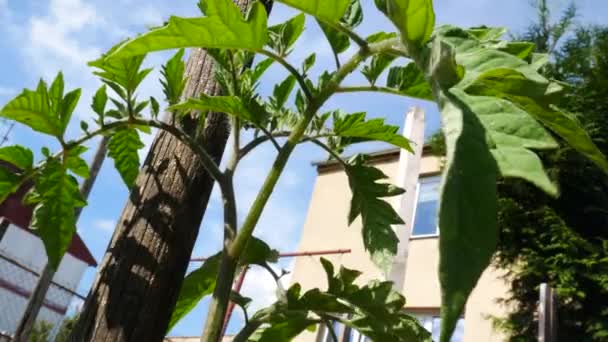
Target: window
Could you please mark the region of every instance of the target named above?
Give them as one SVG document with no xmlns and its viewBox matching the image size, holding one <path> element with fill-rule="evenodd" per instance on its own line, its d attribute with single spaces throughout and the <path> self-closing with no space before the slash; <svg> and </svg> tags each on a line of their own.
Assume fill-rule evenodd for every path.
<svg viewBox="0 0 608 342">
<path fill-rule="evenodd" d="M 412 234 L 413 237 L 417 236 L 434 235 L 438 234 L 437 221 L 439 202 L 439 190 L 441 178 L 440 176 L 429 177 L 421 178 L 418 184 L 417 191 L 417 201 L 414 216 Z"/>
<path fill-rule="evenodd" d="M 329 327 L 323 325 L 323 329 L 319 332 L 321 332 L 321 340 L 319 341 L 326 342 L 334 342 L 334 338 L 330 332 Z M 340 341 L 340 337 L 343 332 L 344 326 L 344 325 L 337 321 L 332 321 L 332 327 L 334 332 Z"/>
<path fill-rule="evenodd" d="M 431 333 L 432 341 L 439 341 L 440 329 L 441 320 L 439 316 L 426 314 L 413 314 L 418 319 L 420 323 L 425 329 Z M 464 319 L 460 318 L 458 321 L 450 342 L 462 342 L 464 334 Z"/>
<path fill-rule="evenodd" d="M 372 342 L 371 340 L 354 329 L 345 326 L 341 323 L 333 320 L 332 325 L 333 329 L 337 337 L 339 342 Z M 320 331 L 320 342 L 335 342 L 327 326 L 323 325 Z"/>
</svg>

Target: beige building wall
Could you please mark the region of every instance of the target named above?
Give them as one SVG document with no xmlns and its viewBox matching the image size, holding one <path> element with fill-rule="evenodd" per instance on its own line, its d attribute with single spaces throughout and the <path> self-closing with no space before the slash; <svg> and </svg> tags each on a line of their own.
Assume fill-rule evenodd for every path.
<svg viewBox="0 0 608 342">
<path fill-rule="evenodd" d="M 361 235 L 361 224 L 357 221 L 348 227 L 347 218 L 351 197 L 347 177 L 339 167 L 331 165 L 319 165 L 319 174 L 315 183 L 306 220 L 303 228 L 299 251 L 312 251 L 342 249 L 352 249 L 350 254 L 324 256 L 337 266 L 341 265 L 362 271 L 359 283 L 363 284 L 373 279 L 384 279 L 384 274 L 374 266 L 363 246 Z M 407 309 L 416 313 L 438 314 L 441 301 L 437 270 L 439 257 L 438 250 L 438 237 L 414 238 L 410 239 L 406 273 L 403 292 L 407 300 Z M 484 273 L 466 306 L 464 336 L 464 342 L 501 341 L 502 337 L 493 331 L 488 315 L 500 315 L 505 311 L 496 304 L 496 299 L 503 297 L 508 289 L 505 283 L 498 279 L 499 272 L 489 269 Z M 317 287 L 327 288 L 325 274 L 318 257 L 298 257 L 292 275 L 292 283 L 299 282 L 305 290 Z M 399 150 L 394 150 L 376 154 L 371 161 L 394 181 L 398 167 Z M 427 154 L 421 159 L 420 176 L 438 174 L 440 170 L 440 160 Z M 305 332 L 294 340 L 301 342 L 316 342 L 316 332 Z M 408 216 L 403 220 L 412 220 Z"/>
</svg>

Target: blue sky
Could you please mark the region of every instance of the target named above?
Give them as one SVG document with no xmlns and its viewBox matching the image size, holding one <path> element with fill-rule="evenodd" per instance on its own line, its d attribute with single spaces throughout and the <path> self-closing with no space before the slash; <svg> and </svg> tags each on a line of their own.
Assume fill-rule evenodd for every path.
<svg viewBox="0 0 608 342">
<path fill-rule="evenodd" d="M 83 95 L 75 114 L 80 120 L 91 120 L 90 98 L 100 83 L 91 74 L 85 62 L 96 58 L 117 41 L 144 31 L 148 27 L 161 24 L 170 15 L 197 16 L 196 0 L 110 0 L 0 0 L 0 61 L 0 104 L 4 104 L 24 87 L 34 87 L 38 78 L 51 79 L 60 69 L 64 72 L 67 88 L 83 88 Z M 324 158 L 324 153 L 315 148 L 306 146 L 298 149 L 282 176 L 255 233 L 281 251 L 296 250 L 316 172 L 310 163 Z M 79 222 L 79 232 L 97 260 L 101 260 L 127 196 L 127 191 L 113 168 L 112 161 L 107 159 L 89 200 L 90 205 L 85 209 Z M 482 25 L 505 26 L 516 32 L 523 30 L 536 16 L 528 0 L 497 1 L 493 0 L 435 0 L 437 22 L 466 26 Z M 337 95 L 326 104 L 326 109 L 340 108 L 348 112 L 367 111 L 370 116 L 382 116 L 392 123 L 400 126 L 409 107 L 420 105 L 427 113 L 427 134 L 438 128 L 438 114 L 434 104 L 383 95 L 365 94 Z M 244 161 L 238 170 L 236 187 L 240 218 L 245 214 L 259 187 L 274 155 L 272 148 L 264 147 Z M 289 60 L 298 65 L 311 52 L 317 52 L 317 63 L 312 71 L 313 75 L 333 66 L 333 58 L 328 52 L 328 46 L 312 19 L 307 18 L 307 29 Z M 215 190 L 194 251 L 194 256 L 206 256 L 214 253 L 220 248 L 221 232 L 221 207 L 218 195 Z M 258 306 L 270 303 L 274 296 L 272 280 L 262 271 L 255 269 L 249 273 L 243 292 L 256 300 Z M 608 24 L 608 2 L 601 0 L 578 0 L 580 23 Z M 156 68 L 138 91 L 143 98 L 152 95 L 159 99 L 163 97 L 158 82 L 158 68 L 170 54 L 156 53 L 148 57 L 146 64 Z M 358 30 L 363 36 L 381 30 L 392 31 L 391 27 L 374 7 L 372 0 L 363 0 L 366 18 Z M 203 302 L 172 331 L 172 335 L 197 335 L 201 332 L 207 302 Z M 57 147 L 43 137 L 23 127 L 17 127 L 12 131 L 8 144 L 23 144 L 37 151 L 43 146 Z M 273 67 L 262 80 L 261 94 L 269 94 L 273 84 L 286 76 L 279 67 Z M 281 22 L 296 13 L 277 3 L 269 20 L 274 23 Z M 90 268 L 85 275 L 79 291 L 87 294 L 96 272 Z M 351 85 L 364 84 L 361 75 L 354 75 L 347 80 Z M 239 328 L 240 314 L 236 314 L 229 331 Z M 566 4 L 566 0 L 552 0 L 556 10 Z M 78 136 L 78 121 L 69 130 L 72 137 Z M 280 266 L 289 269 L 292 260 L 282 260 Z M 153 135 L 144 138 L 149 146 Z M 363 149 L 374 149 L 382 146 L 372 145 Z"/>
</svg>

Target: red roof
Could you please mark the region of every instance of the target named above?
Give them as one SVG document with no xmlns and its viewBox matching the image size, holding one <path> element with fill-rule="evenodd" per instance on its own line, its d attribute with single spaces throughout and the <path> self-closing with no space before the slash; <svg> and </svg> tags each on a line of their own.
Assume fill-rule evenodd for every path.
<svg viewBox="0 0 608 342">
<path fill-rule="evenodd" d="M 33 208 L 22 203 L 22 199 L 32 185 L 30 182 L 22 185 L 18 191 L 8 196 L 4 202 L 0 203 L 0 216 L 4 217 L 16 226 L 31 233 L 32 234 L 37 235 L 35 231 L 30 229 L 29 226 L 32 216 Z M 71 244 L 67 252 L 76 258 L 86 263 L 90 266 L 97 266 L 97 262 L 77 232 L 73 236 Z M 12 167 L 8 166 L 4 163 L 0 163 L 1 165 L 10 169 L 15 169 Z"/>
</svg>

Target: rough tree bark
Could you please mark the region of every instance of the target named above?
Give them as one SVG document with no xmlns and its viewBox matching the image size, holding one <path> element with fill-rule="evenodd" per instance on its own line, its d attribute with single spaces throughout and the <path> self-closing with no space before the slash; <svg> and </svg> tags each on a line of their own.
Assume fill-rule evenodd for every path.
<svg viewBox="0 0 608 342">
<path fill-rule="evenodd" d="M 71 341 L 139 341 L 154 342 L 163 340 L 184 278 L 199 229 L 214 183 L 195 153 L 171 135 L 161 131 L 156 137 L 121 216 L 92 288 L 71 337 Z M 220 87 L 214 79 L 214 61 L 203 49 L 193 49 L 188 60 L 186 70 L 188 81 L 183 98 L 194 97 L 201 93 L 219 95 Z M 210 113 L 200 139 L 201 144 L 219 165 L 230 130 L 227 117 L 219 113 Z M 234 0 L 243 11 L 251 0 Z M 193 127 L 183 127 L 188 131 Z"/>
<path fill-rule="evenodd" d="M 56 271 L 47 262 L 39 278 L 33 293 L 29 299 L 28 304 L 22 316 L 17 329 L 14 335 L 13 341 L 20 342 L 25 342 L 29 341 L 29 337 L 34 326 L 35 322 L 51 284 Z M 100 142 L 90 167 L 90 177 L 84 180 L 80 187 L 80 191 L 84 199 L 88 198 L 94 184 L 101 168 L 107 152 L 109 137 L 104 136 Z M 75 216 L 77 221 L 82 211 L 82 208 L 75 209 Z"/>
</svg>

